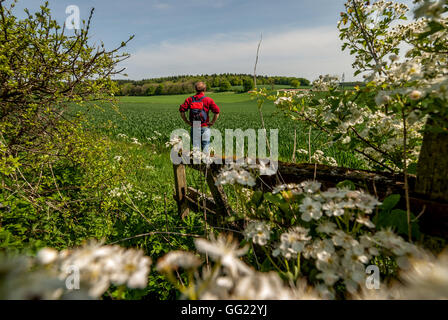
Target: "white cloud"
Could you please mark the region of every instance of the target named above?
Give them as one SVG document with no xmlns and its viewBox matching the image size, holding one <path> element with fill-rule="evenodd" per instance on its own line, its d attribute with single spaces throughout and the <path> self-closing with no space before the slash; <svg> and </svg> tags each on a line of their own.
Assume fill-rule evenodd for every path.
<svg viewBox="0 0 448 320">
<path fill-rule="evenodd" d="M 158 2 L 154 4 L 153 5 L 154 8 L 163 10 L 166 9 L 171 9 L 173 6 L 172 5 L 167 3 Z"/>
<path fill-rule="evenodd" d="M 151 78 L 161 76 L 186 74 L 239 73 L 252 73 L 255 59 L 256 50 L 260 35 L 256 34 L 241 33 L 239 34 L 218 34 L 205 39 L 195 39 L 176 42 L 172 41 L 165 41 L 159 44 L 153 44 L 142 47 L 132 54 L 131 58 L 122 64 L 127 68 L 126 72 L 131 79 Z M 351 65 L 353 58 L 347 53 L 340 50 L 341 45 L 336 27 L 318 27 L 320 28 L 293 30 L 277 33 L 264 34 L 262 42 L 257 70 L 258 74 L 294 76 L 302 76 L 312 80 L 316 78 L 321 74 L 331 74 L 340 75 L 345 72 L 346 80 L 353 80 L 353 72 Z"/>
</svg>

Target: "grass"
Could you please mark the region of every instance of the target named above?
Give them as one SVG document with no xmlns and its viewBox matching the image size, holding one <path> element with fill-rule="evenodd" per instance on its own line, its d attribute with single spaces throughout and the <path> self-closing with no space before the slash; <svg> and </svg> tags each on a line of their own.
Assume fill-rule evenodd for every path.
<svg viewBox="0 0 448 320">
<path fill-rule="evenodd" d="M 119 155 L 128 159 L 127 175 L 130 182 L 141 190 L 154 192 L 160 195 L 166 194 L 171 202 L 173 191 L 173 172 L 168 149 L 165 144 L 173 130 L 180 128 L 188 129 L 181 119 L 178 110 L 179 106 L 189 95 L 169 95 L 165 96 L 139 97 L 119 97 L 119 112 L 107 107 L 102 110 L 92 108 L 88 114 L 92 128 L 99 134 L 108 136 L 113 142 L 113 148 L 110 157 Z M 242 93 L 224 92 L 226 93 L 209 93 L 221 109 L 220 117 L 214 127 L 222 132 L 224 138 L 225 129 L 240 129 L 245 130 L 251 128 L 256 130 L 262 128 L 257 102 L 250 94 Z M 308 137 L 309 127 L 299 122 L 291 120 L 278 112 L 272 102 L 266 102 L 262 108 L 266 129 L 278 129 L 278 151 L 280 160 L 290 162 L 292 158 L 294 142 L 294 129 L 297 134 L 297 149 L 308 149 Z M 325 155 L 335 158 L 340 166 L 355 168 L 360 168 L 359 162 L 351 153 L 339 151 L 335 146 L 328 147 L 326 135 L 319 131 L 312 131 L 311 138 L 312 153 L 317 149 L 324 151 Z M 188 177 L 190 185 L 197 186 L 200 177 L 189 171 Z M 307 155 L 296 154 L 296 162 L 307 162 Z M 135 137 L 143 144 L 139 147 L 132 143 L 130 139 Z M 128 139 L 118 138 L 119 133 L 128 135 Z"/>
<path fill-rule="evenodd" d="M 170 132 L 179 128 L 188 129 L 179 116 L 178 107 L 189 95 L 171 95 L 169 96 L 135 97 L 121 97 L 119 101 L 120 114 L 108 108 L 104 111 L 94 110 L 90 113 L 93 127 L 115 139 L 119 133 L 123 133 L 142 142 L 148 142 L 147 138 L 154 137 L 154 130 L 163 134 L 154 142 L 160 146 L 169 139 Z M 251 128 L 256 130 L 262 127 L 256 100 L 252 98 L 250 94 L 244 93 L 239 94 L 230 92 L 224 93 L 212 93 L 208 94 L 221 108 L 220 117 L 214 127 L 224 133 L 225 129 L 240 129 L 245 130 Z M 281 160 L 291 161 L 292 157 L 294 141 L 294 128 L 297 133 L 297 148 L 308 149 L 308 127 L 301 123 L 296 122 L 279 113 L 272 102 L 266 102 L 262 108 L 266 129 L 279 129 L 279 155 Z M 337 160 L 339 165 L 355 168 L 359 167 L 359 162 L 351 154 L 340 152 L 334 147 L 326 147 L 327 139 L 320 131 L 313 131 L 311 139 L 312 152 L 319 149 L 324 151 L 327 156 L 332 156 Z M 295 155 L 298 161 L 306 161 L 306 156 Z"/>
</svg>

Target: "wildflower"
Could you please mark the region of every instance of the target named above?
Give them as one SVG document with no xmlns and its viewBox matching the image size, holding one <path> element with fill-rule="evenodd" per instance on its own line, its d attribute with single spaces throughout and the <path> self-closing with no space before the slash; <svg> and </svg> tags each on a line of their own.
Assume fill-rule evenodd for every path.
<svg viewBox="0 0 448 320">
<path fill-rule="evenodd" d="M 321 186 L 321 183 L 316 181 L 309 181 L 309 180 L 301 183 L 300 185 L 303 189 L 304 192 L 309 193 L 314 193 L 320 190 Z"/>
<path fill-rule="evenodd" d="M 265 161 L 261 160 L 260 159 L 260 163 L 257 166 L 258 171 L 259 169 L 260 175 L 269 175 L 267 176 L 273 175 L 276 173 L 277 169 L 276 165 L 272 162 L 270 161 L 266 161 L 270 163 L 269 167 L 267 167 Z"/>
<path fill-rule="evenodd" d="M 342 247 L 346 249 L 348 249 L 355 245 L 356 244 L 356 240 L 355 240 L 349 235 L 344 232 L 345 231 L 340 230 L 336 230 L 333 235 L 332 238 L 334 245 Z"/>
<path fill-rule="evenodd" d="M 141 146 L 142 145 L 138 140 L 138 139 L 134 137 L 135 138 L 131 138 L 131 143 L 133 144 L 137 144 L 135 145 Z"/>
<path fill-rule="evenodd" d="M 327 216 L 333 216 L 337 217 L 338 216 L 342 216 L 345 212 L 343 208 L 343 202 L 339 203 L 332 200 L 330 201 L 328 201 L 322 205 L 322 208 L 325 212 Z"/>
<path fill-rule="evenodd" d="M 291 183 L 287 184 L 277 185 L 278 186 L 274 187 L 272 193 L 275 194 L 286 190 L 291 191 L 292 194 L 295 195 L 302 194 L 303 192 L 302 188 L 297 184 Z"/>
<path fill-rule="evenodd" d="M 205 239 L 195 239 L 195 245 L 198 251 L 208 254 L 212 259 L 216 261 L 220 261 L 222 265 L 228 269 L 233 276 L 237 276 L 239 273 L 246 274 L 251 273 L 250 268 L 246 265 L 238 258 L 246 253 L 249 247 L 238 248 L 239 244 L 233 240 L 232 236 L 219 235 L 217 239 L 213 237 L 210 241 Z"/>
<path fill-rule="evenodd" d="M 172 251 L 167 254 L 158 260 L 157 267 L 158 272 L 168 272 L 182 268 L 188 270 L 195 269 L 201 265 L 200 259 L 195 255 L 191 253 L 182 251 Z"/>
<path fill-rule="evenodd" d="M 320 223 L 316 229 L 317 231 L 322 233 L 329 234 L 333 233 L 336 229 L 338 227 L 334 223 L 327 221 Z"/>
<path fill-rule="evenodd" d="M 385 92 L 381 92 L 375 97 L 375 101 L 378 106 L 383 105 L 387 103 L 391 100 L 390 96 L 384 93 Z"/>
<path fill-rule="evenodd" d="M 280 97 L 273 103 L 277 105 L 284 103 L 285 102 L 290 102 L 292 101 L 291 97 Z"/>
<path fill-rule="evenodd" d="M 53 263 L 58 257 L 58 251 L 54 249 L 50 248 L 44 248 L 40 250 L 39 251 L 36 257 L 38 262 L 41 264 L 45 265 Z"/>
<path fill-rule="evenodd" d="M 301 281 L 292 287 L 285 286 L 281 278 L 274 272 L 264 273 L 258 272 L 251 275 L 243 277 L 238 281 L 230 297 L 231 299 L 268 300 L 298 300 L 302 299 L 305 300 L 318 299 L 318 295 L 313 288 L 306 285 L 305 281 Z"/>
<path fill-rule="evenodd" d="M 363 192 L 359 192 L 347 194 L 349 195 L 347 196 L 353 195 L 354 198 L 356 198 L 356 207 L 368 214 L 371 213 L 376 206 L 382 204 L 375 197 Z"/>
<path fill-rule="evenodd" d="M 332 256 L 335 252 L 335 250 L 333 244 L 330 239 L 325 239 L 323 240 L 318 240 L 314 241 L 312 245 L 313 249 L 312 256 L 316 258 L 321 261 L 323 261 L 327 263 Z"/>
<path fill-rule="evenodd" d="M 242 185 L 254 186 L 257 182 L 250 172 L 246 171 L 241 165 L 233 164 L 222 170 L 218 176 L 216 181 L 216 185 L 233 184 L 238 183 Z"/>
<path fill-rule="evenodd" d="M 293 258 L 294 256 L 296 257 L 298 253 L 304 251 L 305 245 L 312 237 L 308 236 L 309 229 L 304 228 L 299 226 L 296 227 L 292 228 L 287 232 L 282 234 L 280 238 L 281 241 L 277 248 L 273 252 L 273 256 L 283 255 L 287 259 Z"/>
<path fill-rule="evenodd" d="M 413 90 L 413 91 L 409 93 L 409 97 L 413 100 L 417 100 L 421 98 L 422 96 L 422 92 L 418 90 Z"/>
<path fill-rule="evenodd" d="M 59 252 L 60 260 L 58 267 L 62 277 L 66 276 L 65 272 L 72 266 L 76 266 L 80 273 L 80 280 L 83 286 L 88 287 L 88 292 L 91 297 L 98 297 L 102 295 L 112 283 L 118 285 L 126 284 L 129 288 L 144 288 L 147 283 L 149 270 L 151 263 L 151 259 L 144 256 L 142 250 L 129 249 L 125 249 L 118 246 L 105 246 L 97 242 L 91 242 L 83 247 Z"/>
<path fill-rule="evenodd" d="M 336 273 L 331 271 L 332 270 L 327 270 L 325 271 L 320 273 L 315 277 L 318 279 L 319 279 L 323 280 L 326 285 L 328 286 L 332 286 L 336 283 L 335 282 L 339 280 L 340 278 Z"/>
<path fill-rule="evenodd" d="M 306 196 L 299 207 L 300 212 L 302 212 L 302 214 L 301 218 L 305 221 L 311 221 L 311 219 L 313 219 L 318 220 L 322 215 L 322 210 L 321 203 L 317 201 L 315 201 L 311 198 Z"/>
<path fill-rule="evenodd" d="M 330 188 L 323 192 L 321 192 L 321 196 L 326 199 L 329 200 L 337 199 L 339 200 L 345 197 L 347 191 L 343 189 L 331 188 Z"/>
<path fill-rule="evenodd" d="M 370 220 L 368 217 L 364 216 L 359 216 L 356 218 L 356 222 L 357 222 L 368 227 L 369 228 L 374 228 L 375 226 Z"/>
<path fill-rule="evenodd" d="M 282 184 L 282 185 L 275 186 L 272 191 L 272 194 L 276 194 L 286 189 L 287 187 L 287 185 L 286 184 Z"/>
<path fill-rule="evenodd" d="M 250 239 L 254 243 L 262 246 L 266 245 L 270 238 L 270 227 L 266 222 L 258 221 L 250 221 L 244 232 L 246 238 Z"/>
<path fill-rule="evenodd" d="M 178 136 L 175 136 L 171 138 L 170 141 L 165 143 L 166 147 L 168 148 L 172 147 L 174 151 L 179 151 L 183 149 L 183 142 L 182 138 Z"/>
</svg>

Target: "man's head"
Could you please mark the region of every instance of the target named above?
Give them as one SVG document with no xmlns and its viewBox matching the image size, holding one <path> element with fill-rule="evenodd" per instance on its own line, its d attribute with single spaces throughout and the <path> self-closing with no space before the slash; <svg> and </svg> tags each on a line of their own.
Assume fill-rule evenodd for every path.
<svg viewBox="0 0 448 320">
<path fill-rule="evenodd" d="M 206 90 L 206 85 L 205 83 L 201 81 L 202 82 L 197 82 L 195 85 L 196 92 L 198 93 L 205 92 Z"/>
</svg>

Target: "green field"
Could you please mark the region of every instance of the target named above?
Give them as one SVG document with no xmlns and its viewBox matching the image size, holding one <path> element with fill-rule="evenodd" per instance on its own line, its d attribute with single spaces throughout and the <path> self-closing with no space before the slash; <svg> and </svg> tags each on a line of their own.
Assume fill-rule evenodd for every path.
<svg viewBox="0 0 448 320">
<path fill-rule="evenodd" d="M 165 146 L 173 130 L 181 128 L 189 129 L 179 116 L 178 107 L 189 95 L 173 95 L 169 96 L 135 97 L 119 97 L 118 111 L 106 106 L 101 109 L 93 107 L 88 113 L 90 128 L 101 137 L 108 137 L 112 146 L 110 157 L 120 156 L 125 159 L 125 167 L 127 180 L 138 189 L 149 194 L 166 194 L 172 207 L 176 204 L 172 200 L 174 186 L 172 166 L 169 154 L 170 149 Z M 231 92 L 224 93 L 211 93 L 207 95 L 213 98 L 221 109 L 220 117 L 214 127 L 222 132 L 224 141 L 224 129 L 247 129 L 252 128 L 256 130 L 262 128 L 257 101 L 249 94 L 245 93 L 239 94 Z M 267 102 L 261 107 L 266 128 L 279 130 L 278 143 L 279 160 L 292 162 L 294 143 L 294 131 L 296 130 L 297 149 L 308 149 L 308 139 L 309 127 L 302 123 L 291 120 L 278 111 L 272 102 Z M 334 146 L 328 146 L 327 137 L 321 132 L 316 130 L 311 133 L 311 144 L 312 154 L 316 150 L 322 150 L 326 155 L 335 158 L 339 166 L 355 168 L 362 168 L 360 161 L 350 153 L 341 151 Z M 188 184 L 194 187 L 201 188 L 201 177 L 195 171 L 188 168 L 187 176 Z M 296 153 L 295 162 L 308 162 L 308 156 Z M 132 138 L 137 138 L 141 145 L 132 144 Z M 119 134 L 125 134 L 128 138 L 122 138 Z M 223 140 L 223 153 L 225 144 Z"/>
<path fill-rule="evenodd" d="M 134 137 L 143 143 L 147 143 L 149 138 L 153 137 L 158 138 L 151 141 L 157 148 L 159 152 L 163 152 L 165 142 L 169 140 L 171 131 L 180 128 L 188 129 L 179 116 L 178 107 L 189 95 L 174 95 L 170 96 L 136 97 L 121 97 L 119 101 L 119 113 L 107 107 L 102 111 L 94 109 L 90 112 L 91 122 L 95 130 L 105 133 L 115 140 L 118 134 L 125 134 L 130 138 Z M 214 93 L 208 94 L 218 105 L 221 109 L 220 117 L 214 127 L 224 134 L 224 129 L 247 129 L 252 128 L 256 130 L 262 128 L 257 102 L 251 95 L 246 93 L 239 94 L 228 92 L 230 93 Z M 286 117 L 277 110 L 272 102 L 266 102 L 262 108 L 266 129 L 279 129 L 279 152 L 280 160 L 291 161 L 294 143 L 294 131 L 296 128 L 297 138 L 297 148 L 308 149 L 308 127 Z M 318 149 L 324 151 L 327 156 L 335 157 L 339 165 L 351 167 L 359 167 L 359 163 L 351 154 L 339 152 L 336 148 L 326 146 L 327 138 L 320 132 L 313 130 L 311 140 L 312 153 Z M 306 155 L 296 155 L 296 161 L 306 161 Z M 154 131 L 161 132 L 161 136 L 156 135 Z"/>
</svg>

